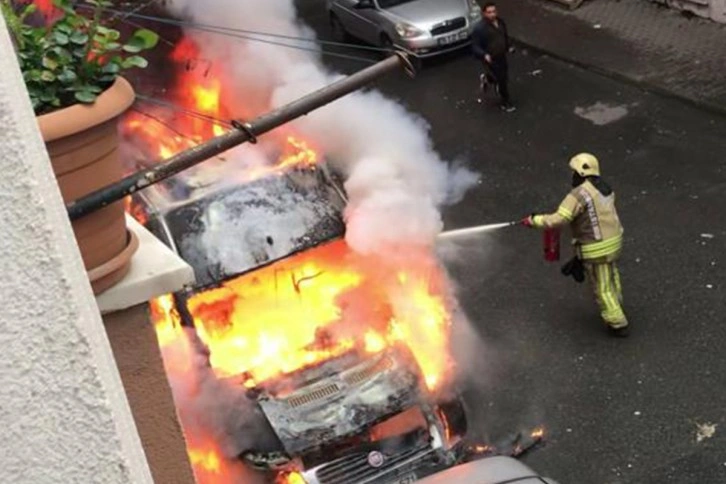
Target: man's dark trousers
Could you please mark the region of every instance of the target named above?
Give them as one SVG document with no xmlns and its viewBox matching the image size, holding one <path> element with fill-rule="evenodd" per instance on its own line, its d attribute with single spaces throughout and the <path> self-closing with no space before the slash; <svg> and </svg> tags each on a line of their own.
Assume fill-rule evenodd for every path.
<svg viewBox="0 0 726 484">
<path fill-rule="evenodd" d="M 491 71 L 495 79 L 503 105 L 510 105 L 510 96 L 508 86 L 508 63 L 506 55 L 493 56 L 490 65 Z"/>
</svg>

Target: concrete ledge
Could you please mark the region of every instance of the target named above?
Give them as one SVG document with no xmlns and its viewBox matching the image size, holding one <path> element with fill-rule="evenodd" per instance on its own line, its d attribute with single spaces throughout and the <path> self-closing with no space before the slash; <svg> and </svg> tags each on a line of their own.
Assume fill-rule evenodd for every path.
<svg viewBox="0 0 726 484">
<path fill-rule="evenodd" d="M 146 302 L 158 296 L 180 290 L 184 285 L 195 283 L 193 268 L 174 253 L 134 219 L 127 215 L 127 225 L 139 238 L 140 246 L 132 260 L 130 270 L 126 277 L 118 284 L 95 298 L 102 314 L 123 310 Z"/>
</svg>

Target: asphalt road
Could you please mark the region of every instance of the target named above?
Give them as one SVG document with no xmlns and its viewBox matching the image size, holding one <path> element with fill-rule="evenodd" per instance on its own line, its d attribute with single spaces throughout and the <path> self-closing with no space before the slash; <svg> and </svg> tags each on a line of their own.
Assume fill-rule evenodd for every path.
<svg viewBox="0 0 726 484">
<path fill-rule="evenodd" d="M 554 209 L 569 187 L 568 158 L 577 151 L 592 151 L 601 158 L 604 174 L 616 190 L 621 217 L 626 229 L 626 248 L 621 265 L 625 284 L 625 308 L 634 328 L 629 340 L 611 339 L 600 322 L 588 289 L 559 275 L 559 266 L 543 261 L 539 233 L 516 227 L 465 241 L 445 259 L 459 288 L 461 304 L 483 341 L 466 399 L 475 414 L 473 436 L 496 441 L 510 432 L 542 423 L 547 427 L 547 444 L 524 457 L 530 466 L 564 484 L 706 484 L 726 482 L 726 360 L 723 349 L 726 338 L 726 244 L 726 120 L 555 61 L 520 53 L 512 59 L 512 88 L 519 111 L 509 115 L 476 103 L 477 65 L 464 53 L 428 63 L 415 81 L 396 74 L 381 82 L 380 88 L 429 120 L 436 148 L 449 160 L 462 160 L 482 174 L 483 180 L 461 203 L 444 211 L 447 229 L 516 219 L 535 211 Z M 328 36 L 322 0 L 299 0 L 302 13 L 323 37 Z M 578 114 L 599 103 L 609 106 L 594 119 L 620 118 L 598 125 Z M 346 72 L 363 66 L 353 61 L 330 59 L 331 66 Z M 716 424 L 714 435 L 697 442 L 698 424 Z"/>
</svg>

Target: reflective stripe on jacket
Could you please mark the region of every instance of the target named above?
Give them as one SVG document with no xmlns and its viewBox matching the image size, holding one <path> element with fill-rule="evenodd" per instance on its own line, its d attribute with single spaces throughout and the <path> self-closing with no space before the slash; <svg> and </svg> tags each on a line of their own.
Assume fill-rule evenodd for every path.
<svg viewBox="0 0 726 484">
<path fill-rule="evenodd" d="M 591 260 L 603 258 L 609 259 L 618 254 L 622 250 L 623 228 L 616 210 L 614 192 L 607 196 L 602 195 L 592 183 L 587 180 L 569 193 L 562 202 L 555 213 L 544 215 L 536 215 L 533 219 L 533 226 L 540 228 L 557 227 L 569 224 L 578 249 L 578 253 L 583 260 Z"/>
</svg>

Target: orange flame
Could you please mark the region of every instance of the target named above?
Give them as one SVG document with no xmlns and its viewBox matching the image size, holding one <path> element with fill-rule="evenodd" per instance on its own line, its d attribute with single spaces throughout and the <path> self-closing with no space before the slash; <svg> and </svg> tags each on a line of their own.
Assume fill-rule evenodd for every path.
<svg viewBox="0 0 726 484">
<path fill-rule="evenodd" d="M 432 274 L 414 267 L 386 281 L 370 263 L 353 254 L 343 241 L 336 241 L 224 283 L 221 287 L 199 293 L 189 298 L 188 307 L 193 316 L 199 337 L 210 349 L 212 366 L 219 376 L 245 375 L 248 386 L 324 361 L 359 346 L 372 354 L 394 344 L 404 343 L 410 348 L 420 367 L 427 387 L 436 391 L 451 370 L 448 344 L 449 312 L 444 299 L 430 281 Z M 171 342 L 179 335 L 178 323 L 174 320 L 173 301 L 168 296 L 158 299 L 153 306 L 153 314 L 161 347 Z"/>
<path fill-rule="evenodd" d="M 301 474 L 297 472 L 290 472 L 288 473 L 284 473 L 280 474 L 276 480 L 276 484 L 306 484 L 306 482 Z"/>
<path fill-rule="evenodd" d="M 190 37 L 184 37 L 175 47 L 170 57 L 177 65 L 176 87 L 171 91 L 170 107 L 154 109 L 150 112 L 131 112 L 125 117 L 122 127 L 124 134 L 144 146 L 149 155 L 165 160 L 229 131 L 229 121 L 240 113 L 231 113 L 224 104 L 225 88 L 225 74 L 220 67 L 201 58 L 199 46 Z M 307 142 L 293 136 L 284 136 L 279 140 L 281 154 L 279 159 L 271 161 L 269 165 L 251 168 L 241 177 L 240 182 L 250 181 L 273 174 L 280 174 L 294 168 L 312 168 L 319 162 L 320 156 Z"/>
<path fill-rule="evenodd" d="M 197 334 L 209 349 L 211 366 L 219 376 L 242 376 L 244 385 L 249 387 L 339 355 L 355 347 L 373 353 L 381 351 L 390 345 L 404 343 L 410 348 L 422 372 L 426 386 L 433 392 L 449 377 L 449 311 L 444 299 L 445 281 L 442 273 L 428 260 L 417 260 L 417 264 L 407 264 L 405 270 L 396 271 L 351 252 L 343 240 L 339 240 L 286 259 L 224 283 L 221 287 L 198 293 L 189 299 L 188 308 L 194 317 Z M 189 345 L 171 296 L 164 296 L 152 302 L 152 314 L 160 347 Z M 196 475 L 211 475 L 216 468 L 220 453 L 189 442 L 189 453 Z M 171 358 L 164 351 L 166 372 L 188 379 L 193 348 L 186 346 L 187 355 Z M 284 475 L 283 483 L 298 483 L 296 474 Z M 215 479 L 207 480 L 198 477 L 198 482 L 222 482 Z"/>
<path fill-rule="evenodd" d="M 124 204 L 125 211 L 130 215 L 136 220 L 143 225 L 148 221 L 148 217 L 146 213 L 143 208 L 139 205 L 134 203 L 131 196 L 125 197 L 123 202 Z"/>
<path fill-rule="evenodd" d="M 208 450 L 206 451 L 198 449 L 190 449 L 188 453 L 191 464 L 195 467 L 203 469 L 208 472 L 215 473 L 219 473 L 221 466 L 221 459 L 215 450 Z"/>
</svg>

